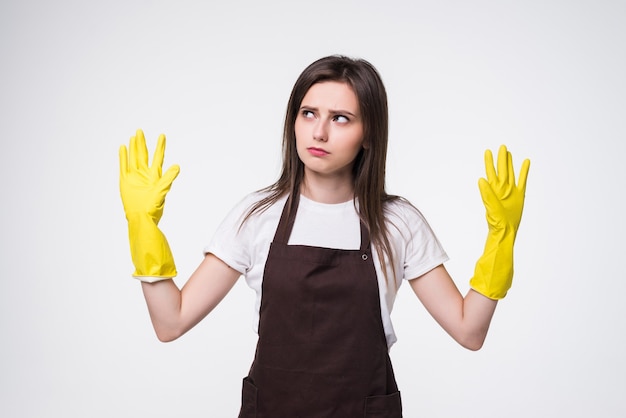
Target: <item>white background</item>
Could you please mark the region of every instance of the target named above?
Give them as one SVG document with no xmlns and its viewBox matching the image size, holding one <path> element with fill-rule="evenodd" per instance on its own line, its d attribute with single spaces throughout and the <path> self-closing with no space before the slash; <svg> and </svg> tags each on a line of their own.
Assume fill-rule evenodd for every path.
<svg viewBox="0 0 626 418">
<path fill-rule="evenodd" d="M 513 288 L 499 305 L 485 347 L 477 353 L 462 349 L 435 324 L 406 286 L 401 289 L 393 316 L 400 341 L 391 349 L 407 417 L 626 417 L 626 325 L 624 257 L 626 168 L 626 3 L 622 1 L 310 1 L 54 1 L 4 0 L 0 5 L 0 230 L 2 286 L 0 292 L 0 417 L 235 417 L 239 406 L 241 381 L 253 357 L 255 339 L 251 327 L 253 295 L 242 280 L 211 315 L 181 339 L 169 344 L 159 343 L 153 333 L 138 283 L 132 279 L 125 221 L 118 190 L 118 149 L 139 127 L 145 130 L 151 151 L 160 132 L 169 136 L 165 165 L 180 163 L 181 173 L 170 192 L 161 226 L 174 249 L 181 286 L 202 258 L 202 249 L 227 211 L 245 194 L 273 182 L 278 174 L 282 121 L 289 92 L 299 73 L 313 60 L 334 52 L 366 58 L 379 69 L 389 91 L 391 130 L 387 185 L 390 192 L 405 195 L 424 212 L 452 259 L 447 265 L 463 293 L 487 232 L 476 182 L 483 172 L 483 150 L 508 144 L 518 170 L 523 158 L 531 158 L 525 213 L 516 246 L 516 274 Z"/>
</svg>

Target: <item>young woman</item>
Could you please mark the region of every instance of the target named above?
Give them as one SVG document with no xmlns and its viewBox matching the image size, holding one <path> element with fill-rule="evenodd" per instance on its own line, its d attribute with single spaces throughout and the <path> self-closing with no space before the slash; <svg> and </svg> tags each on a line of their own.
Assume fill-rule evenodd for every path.
<svg viewBox="0 0 626 418">
<path fill-rule="evenodd" d="M 164 199 L 180 169 L 176 165 L 161 174 L 166 137 L 160 136 L 151 166 L 142 131 L 131 138 L 129 150 L 120 148 L 121 193 L 128 225 L 132 260 L 142 287 L 156 334 L 162 342 L 177 339 L 212 311 L 242 275 L 256 294 L 258 344 L 254 361 L 244 382 L 240 417 L 402 417 L 401 402 L 388 352 L 396 339 L 390 319 L 396 292 L 405 279 L 435 320 L 461 345 L 475 351 L 483 345 L 497 301 L 506 295 L 513 276 L 513 244 L 521 218 L 529 161 L 525 159 L 516 185 L 511 155 L 503 145 L 499 150 L 496 171 L 490 150 L 485 152 L 486 179 L 479 179 L 479 188 L 486 208 L 489 231 L 483 256 L 477 261 L 470 291 L 463 298 L 443 265 L 448 257 L 420 212 L 403 198 L 385 192 L 385 165 L 388 135 L 387 99 L 384 86 L 375 68 L 367 61 L 340 56 L 321 58 L 306 68 L 295 83 L 288 104 L 284 128 L 282 173 L 275 184 L 246 196 L 223 221 L 205 251 L 205 259 L 180 290 L 171 279 L 177 271 L 167 242 L 157 225 L 163 211 Z"/>
</svg>

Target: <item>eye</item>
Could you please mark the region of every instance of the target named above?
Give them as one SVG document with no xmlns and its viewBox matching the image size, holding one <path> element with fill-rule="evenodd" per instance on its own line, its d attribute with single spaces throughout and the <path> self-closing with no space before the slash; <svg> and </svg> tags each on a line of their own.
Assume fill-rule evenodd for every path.
<svg viewBox="0 0 626 418">
<path fill-rule="evenodd" d="M 349 120 L 346 116 L 340 115 L 335 115 L 333 118 L 334 121 L 341 123 L 345 123 L 349 122 Z"/>
<path fill-rule="evenodd" d="M 301 109 L 301 115 L 305 118 L 312 118 L 315 116 L 313 111 L 307 109 L 303 109 L 302 111 Z"/>
</svg>

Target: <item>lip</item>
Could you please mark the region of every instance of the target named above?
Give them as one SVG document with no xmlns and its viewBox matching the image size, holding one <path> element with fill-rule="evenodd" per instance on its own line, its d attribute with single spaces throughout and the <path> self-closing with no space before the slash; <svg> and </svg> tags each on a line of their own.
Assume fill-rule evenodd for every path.
<svg viewBox="0 0 626 418">
<path fill-rule="evenodd" d="M 330 153 L 323 149 L 314 147 L 310 147 L 306 149 L 310 152 L 308 153 L 312 154 L 314 156 L 318 157 L 322 157 L 327 155 L 330 154 Z"/>
</svg>

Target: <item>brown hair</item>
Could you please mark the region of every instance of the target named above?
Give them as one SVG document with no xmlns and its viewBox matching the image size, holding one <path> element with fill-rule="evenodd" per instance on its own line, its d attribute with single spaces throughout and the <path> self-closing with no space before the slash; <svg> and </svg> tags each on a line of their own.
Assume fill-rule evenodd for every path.
<svg viewBox="0 0 626 418">
<path fill-rule="evenodd" d="M 351 86 L 358 99 L 363 125 L 363 147 L 356 158 L 353 167 L 355 200 L 359 203 L 358 210 L 359 216 L 369 230 L 371 239 L 377 250 L 379 258 L 383 264 L 389 260 L 393 269 L 393 255 L 387 235 L 388 231 L 384 214 L 384 203 L 399 198 L 385 192 L 385 170 L 388 140 L 388 110 L 386 90 L 378 71 L 368 61 L 339 55 L 332 55 L 317 60 L 308 66 L 300 75 L 294 85 L 288 102 L 284 125 L 282 150 L 283 154 L 282 171 L 278 181 L 262 190 L 269 192 L 268 196 L 253 205 L 246 215 L 243 222 L 256 212 L 264 210 L 286 194 L 292 196 L 299 193 L 304 174 L 304 165 L 296 153 L 295 122 L 303 99 L 310 87 L 319 82 L 328 81 L 344 82 Z M 387 269 L 383 268 L 386 277 Z"/>
</svg>

